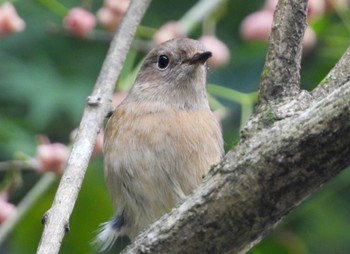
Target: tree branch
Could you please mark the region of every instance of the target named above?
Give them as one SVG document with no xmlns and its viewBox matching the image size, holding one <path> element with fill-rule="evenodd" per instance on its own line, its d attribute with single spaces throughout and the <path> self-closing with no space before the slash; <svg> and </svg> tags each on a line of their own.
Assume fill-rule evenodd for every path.
<svg viewBox="0 0 350 254">
<path fill-rule="evenodd" d="M 225 156 L 224 160 L 212 170 L 199 188 L 181 205 L 165 215 L 137 237 L 135 241 L 125 249 L 123 253 L 245 253 L 261 239 L 291 211 L 320 186 L 350 164 L 350 48 L 319 87 L 311 94 L 299 88 L 299 73 L 301 53 L 301 42 L 305 27 L 306 0 L 284 0 L 279 3 L 275 17 L 268 56 L 261 82 L 261 93 L 259 109 L 242 132 L 239 144 Z"/>
<path fill-rule="evenodd" d="M 110 108 L 111 99 L 115 84 L 118 77 L 137 28 L 151 0 L 133 0 L 122 21 L 117 32 L 114 37 L 91 96 L 88 97 L 87 105 L 84 112 L 76 139 L 73 145 L 72 151 L 66 169 L 62 178 L 52 206 L 46 213 L 43 218 L 44 226 L 44 230 L 37 252 L 42 254 L 53 253 L 58 253 L 63 236 L 69 229 L 69 218 L 71 214 L 83 180 L 94 145 L 96 137 L 100 130 L 104 119 Z"/>
<path fill-rule="evenodd" d="M 244 253 L 266 235 L 282 218 L 326 181 L 330 179 L 343 169 L 350 164 L 350 88 L 350 81 L 334 91 L 323 99 L 312 104 L 309 109 L 302 113 L 275 123 L 272 128 L 265 129 L 238 144 L 233 151 L 229 152 L 222 163 L 212 170 L 204 182 L 182 205 L 163 217 L 137 238 L 134 243 L 127 248 L 123 253 Z"/>
<path fill-rule="evenodd" d="M 315 89 L 312 93 L 313 97 L 317 99 L 322 98 L 326 96 L 336 88 L 343 86 L 343 85 L 349 81 L 350 81 L 350 70 L 349 66 L 350 60 L 350 46 L 345 53 L 336 65 Z"/>
<path fill-rule="evenodd" d="M 268 50 L 266 60 L 261 79 L 260 88 L 260 98 L 259 107 L 265 106 L 269 104 L 273 104 L 277 102 L 283 101 L 289 97 L 298 94 L 300 90 L 300 65 L 302 53 L 302 41 L 306 27 L 307 5 L 308 0 L 287 0 L 279 2 L 274 15 L 274 20 L 270 37 Z"/>
</svg>

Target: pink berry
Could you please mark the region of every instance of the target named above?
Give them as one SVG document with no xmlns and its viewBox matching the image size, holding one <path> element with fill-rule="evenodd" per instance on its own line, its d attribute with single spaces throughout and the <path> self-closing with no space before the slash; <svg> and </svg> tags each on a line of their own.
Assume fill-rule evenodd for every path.
<svg viewBox="0 0 350 254">
<path fill-rule="evenodd" d="M 271 11 L 263 9 L 259 11 L 252 13 L 246 17 L 245 18 L 242 22 L 240 26 L 240 31 L 241 35 L 245 40 L 250 41 L 267 41 L 269 37 L 271 30 L 273 18 L 273 14 Z"/>
<path fill-rule="evenodd" d="M 303 48 L 305 52 L 309 51 L 315 47 L 317 42 L 317 38 L 316 34 L 313 29 L 309 26 L 308 26 L 305 31 L 305 32 L 303 40 Z"/>
<path fill-rule="evenodd" d="M 122 18 L 123 14 L 113 12 L 110 8 L 103 7 L 98 10 L 97 15 L 98 22 L 108 30 L 111 31 L 115 31 L 120 22 Z"/>
<path fill-rule="evenodd" d="M 208 51 L 211 51 L 213 55 L 208 60 L 208 65 L 212 67 L 219 67 L 224 65 L 228 63 L 230 59 L 230 51 L 226 44 L 217 38 L 217 37 L 209 35 L 204 35 L 198 39 L 205 47 Z"/>
<path fill-rule="evenodd" d="M 69 151 L 68 147 L 60 143 L 54 143 L 50 144 L 44 144 L 38 145 L 35 159 L 36 159 L 38 170 L 39 172 L 43 172 L 52 171 L 58 173 L 62 173 L 63 171 L 69 156 Z"/>
<path fill-rule="evenodd" d="M 0 7 L 0 38 L 8 35 L 14 33 L 22 31 L 25 27 L 26 25 L 24 21 L 19 17 L 14 6 L 9 2 L 4 2 Z"/>
<path fill-rule="evenodd" d="M 105 0 L 104 2 L 104 6 L 98 10 L 97 14 L 97 18 L 100 24 L 110 31 L 115 31 L 130 4 L 130 0 Z"/>
<path fill-rule="evenodd" d="M 130 4 L 130 0 L 105 0 L 104 2 L 104 6 L 107 8 L 111 9 L 114 12 L 121 12 L 119 13 L 124 14 L 129 6 Z"/>
<path fill-rule="evenodd" d="M 64 19 L 64 24 L 66 28 L 70 30 L 73 34 L 79 37 L 85 37 L 89 32 L 93 30 L 96 25 L 96 20 L 94 15 L 90 12 L 85 10 L 85 9 L 78 7 L 69 10 L 69 11 Z"/>
<path fill-rule="evenodd" d="M 325 0 L 309 0 L 308 3 L 308 19 L 311 20 L 318 18 L 324 14 L 326 6 Z"/>
<path fill-rule="evenodd" d="M 102 132 L 98 134 L 96 140 L 94 148 L 92 154 L 92 156 L 97 156 L 102 153 L 103 147 L 104 133 Z"/>
<path fill-rule="evenodd" d="M 159 28 L 159 30 L 154 34 L 153 38 L 153 42 L 157 45 L 162 43 L 168 40 L 175 38 L 181 38 L 185 36 L 185 34 L 181 31 L 179 27 L 175 21 L 169 21 Z"/>
<path fill-rule="evenodd" d="M 0 193 L 0 224 L 1 224 L 7 220 L 10 216 L 16 212 L 16 206 L 8 202 L 7 195 L 6 193 Z"/>
</svg>

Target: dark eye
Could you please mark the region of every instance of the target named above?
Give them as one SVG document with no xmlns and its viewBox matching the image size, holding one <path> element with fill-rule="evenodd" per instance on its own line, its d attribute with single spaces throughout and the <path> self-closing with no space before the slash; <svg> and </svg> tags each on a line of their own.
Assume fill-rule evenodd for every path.
<svg viewBox="0 0 350 254">
<path fill-rule="evenodd" d="M 158 59 L 158 68 L 162 70 L 163 70 L 168 66 L 169 62 L 169 58 L 165 55 L 160 55 Z"/>
</svg>

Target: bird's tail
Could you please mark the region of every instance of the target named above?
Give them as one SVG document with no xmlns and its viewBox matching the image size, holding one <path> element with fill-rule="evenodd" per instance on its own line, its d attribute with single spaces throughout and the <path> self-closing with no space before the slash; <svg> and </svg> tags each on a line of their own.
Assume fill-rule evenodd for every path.
<svg viewBox="0 0 350 254">
<path fill-rule="evenodd" d="M 94 241 L 91 243 L 101 252 L 105 251 L 111 248 L 115 242 L 119 237 L 125 236 L 125 227 L 123 227 L 125 222 L 124 217 L 124 212 L 121 214 L 116 216 L 111 220 L 100 225 L 100 229 L 98 234 Z"/>
</svg>

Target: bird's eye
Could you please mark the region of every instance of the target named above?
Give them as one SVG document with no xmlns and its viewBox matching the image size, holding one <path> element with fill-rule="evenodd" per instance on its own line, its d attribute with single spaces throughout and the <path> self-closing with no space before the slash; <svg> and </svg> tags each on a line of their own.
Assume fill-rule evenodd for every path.
<svg viewBox="0 0 350 254">
<path fill-rule="evenodd" d="M 166 69 L 169 64 L 169 58 L 165 55 L 160 55 L 158 59 L 158 68 L 162 70 Z"/>
</svg>

